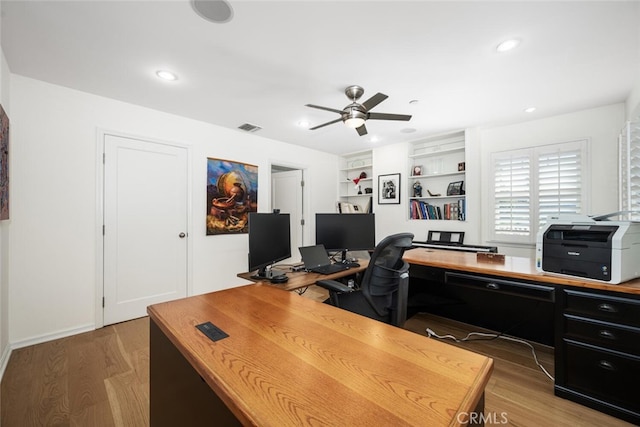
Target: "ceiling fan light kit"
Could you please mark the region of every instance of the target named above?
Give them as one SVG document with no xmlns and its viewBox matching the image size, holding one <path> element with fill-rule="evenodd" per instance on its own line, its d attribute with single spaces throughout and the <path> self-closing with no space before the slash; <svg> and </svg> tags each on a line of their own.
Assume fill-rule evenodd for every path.
<svg viewBox="0 0 640 427">
<path fill-rule="evenodd" d="M 352 108 L 348 116 L 344 121 L 346 126 L 352 128 L 357 128 L 361 126 L 365 123 L 366 118 L 366 114 L 362 111 L 358 111 L 356 108 Z"/>
<path fill-rule="evenodd" d="M 370 119 L 375 120 L 389 120 L 410 121 L 411 115 L 406 115 L 382 113 L 371 113 L 370 110 L 389 97 L 381 93 L 377 93 L 366 101 L 360 104 L 356 101 L 364 94 L 364 89 L 356 84 L 345 88 L 345 95 L 353 102 L 341 110 L 310 104 L 306 104 L 307 107 L 315 108 L 340 114 L 341 117 L 326 123 L 310 128 L 311 131 L 341 121 L 348 127 L 355 128 L 359 135 L 363 136 L 367 134 L 367 130 L 365 125 L 365 121 Z"/>
</svg>

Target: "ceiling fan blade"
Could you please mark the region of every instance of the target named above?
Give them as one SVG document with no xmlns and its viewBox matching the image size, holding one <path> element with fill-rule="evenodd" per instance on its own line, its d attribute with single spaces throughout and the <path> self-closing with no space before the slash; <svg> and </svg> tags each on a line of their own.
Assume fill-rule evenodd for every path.
<svg viewBox="0 0 640 427">
<path fill-rule="evenodd" d="M 360 136 L 368 135 L 366 134 L 368 133 L 365 125 L 366 124 L 364 124 L 357 128 L 356 129 L 357 131 Z"/>
<path fill-rule="evenodd" d="M 310 104 L 306 104 L 305 106 L 318 109 L 324 110 L 337 113 L 340 114 L 344 113 L 343 112 L 342 110 L 339 110 L 331 108 L 321 106 Z"/>
<path fill-rule="evenodd" d="M 311 128 L 308 130 L 315 130 L 322 127 L 335 123 L 342 121 L 342 118 L 339 118 L 332 121 L 327 122 L 323 124 Z"/>
<path fill-rule="evenodd" d="M 368 111 L 370 110 L 386 99 L 388 98 L 388 96 L 384 94 L 380 93 L 377 93 L 362 104 L 363 107 Z"/>
<path fill-rule="evenodd" d="M 413 117 L 410 115 L 392 114 L 384 113 L 369 113 L 368 115 L 368 119 L 379 120 L 393 120 L 404 121 L 408 121 Z"/>
</svg>

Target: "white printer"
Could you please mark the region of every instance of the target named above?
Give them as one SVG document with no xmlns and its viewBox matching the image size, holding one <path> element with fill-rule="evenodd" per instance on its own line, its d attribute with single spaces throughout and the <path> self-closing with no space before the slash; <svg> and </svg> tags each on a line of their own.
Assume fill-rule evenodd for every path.
<svg viewBox="0 0 640 427">
<path fill-rule="evenodd" d="M 613 284 L 618 284 L 640 276 L 640 222 L 603 220 L 606 216 L 597 218 L 578 215 L 550 217 L 547 224 L 537 233 L 536 250 L 536 267 L 538 271 L 585 278 Z"/>
</svg>

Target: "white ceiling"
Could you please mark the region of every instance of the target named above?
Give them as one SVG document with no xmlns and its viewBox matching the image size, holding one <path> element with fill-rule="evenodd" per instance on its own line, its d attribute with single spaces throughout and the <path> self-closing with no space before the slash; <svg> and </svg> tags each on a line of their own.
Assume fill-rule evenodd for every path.
<svg viewBox="0 0 640 427">
<path fill-rule="evenodd" d="M 13 73 L 235 129 L 246 122 L 263 127 L 256 135 L 339 154 L 475 126 L 507 124 L 625 101 L 635 83 L 640 80 L 640 1 L 526 1 L 278 1 L 230 1 L 234 15 L 230 23 L 209 23 L 194 12 L 188 0 L 162 1 L 2 1 L 2 48 Z M 340 122 L 314 131 L 296 125 L 305 118 L 313 126 L 338 118 L 338 114 L 304 107 L 309 103 L 342 110 L 349 102 L 343 90 L 354 83 L 365 88 L 361 102 L 380 91 L 390 97 L 372 111 L 413 115 L 410 122 L 368 120 L 368 136 L 360 136 Z M 496 53 L 498 43 L 513 36 L 523 40 L 519 48 L 507 53 Z M 177 82 L 162 82 L 154 76 L 157 69 L 167 69 L 179 74 Z M 522 112 L 528 106 L 538 107 L 534 114 Z"/>
</svg>

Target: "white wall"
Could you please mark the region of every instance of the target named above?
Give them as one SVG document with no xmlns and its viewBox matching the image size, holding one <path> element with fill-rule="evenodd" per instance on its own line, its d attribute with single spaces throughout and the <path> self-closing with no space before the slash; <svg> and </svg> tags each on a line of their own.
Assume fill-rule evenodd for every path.
<svg viewBox="0 0 640 427">
<path fill-rule="evenodd" d="M 9 341 L 16 347 L 93 328 L 96 315 L 96 175 L 96 141 L 98 129 L 187 144 L 192 148 L 192 295 L 247 283 L 236 277 L 236 273 L 247 270 L 247 235 L 205 236 L 206 195 L 206 157 L 216 157 L 259 165 L 259 211 L 270 210 L 269 176 L 271 163 L 290 164 L 307 169 L 306 180 L 310 194 L 310 212 L 334 210 L 337 191 L 335 180 L 326 178 L 337 176 L 338 160 L 336 156 L 247 134 L 73 90 L 12 74 L 11 79 L 12 107 L 12 201 L 9 270 Z"/>
<path fill-rule="evenodd" d="M 625 104 L 621 103 L 538 120 L 534 120 L 508 126 L 480 129 L 480 171 L 482 194 L 482 201 L 489 200 L 490 176 L 490 156 L 492 152 L 530 147 L 587 138 L 590 140 L 589 150 L 591 165 L 587 178 L 591 187 L 590 204 L 586 206 L 586 214 L 603 214 L 618 211 L 618 136 L 625 119 Z M 533 256 L 534 248 L 530 246 L 524 247 L 510 246 L 497 243 L 501 253 L 519 256 Z M 485 220 L 482 229 L 483 240 L 487 241 L 489 235 L 488 224 Z M 482 210 L 484 216 L 490 215 L 491 206 L 483 203 Z"/>
</svg>

